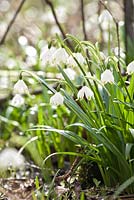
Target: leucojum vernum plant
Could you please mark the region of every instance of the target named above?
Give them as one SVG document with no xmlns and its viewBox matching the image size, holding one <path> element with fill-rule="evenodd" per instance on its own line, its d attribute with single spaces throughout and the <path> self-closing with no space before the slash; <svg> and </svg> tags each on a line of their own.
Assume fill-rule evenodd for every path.
<svg viewBox="0 0 134 200">
<path fill-rule="evenodd" d="M 77 116 L 77 122 L 73 124 L 70 124 L 62 130 L 47 126 L 47 124 L 37 125 L 30 129 L 30 131 L 39 129 L 45 132 L 56 132 L 66 137 L 75 143 L 88 150 L 87 158 L 96 162 L 103 178 L 104 184 L 111 187 L 115 186 L 120 183 L 127 192 L 132 193 L 134 192 L 133 182 L 134 180 L 134 156 L 133 158 L 134 148 L 133 146 L 134 142 L 134 105 L 133 101 L 134 89 L 134 61 L 127 66 L 125 64 L 123 58 L 116 56 L 113 52 L 108 57 L 102 52 L 100 52 L 99 47 L 97 43 L 94 45 L 87 41 L 81 41 L 71 35 L 66 36 L 75 43 L 75 48 L 73 53 L 59 37 L 58 39 L 58 47 L 50 46 L 41 56 L 41 62 L 44 61 L 45 65 L 56 67 L 60 74 L 57 78 L 58 86 L 56 89 L 49 85 L 46 80 L 41 77 L 36 75 L 29 71 L 21 71 L 20 76 L 20 80 L 15 84 L 14 89 L 16 93 L 11 103 L 20 106 L 24 103 L 23 93 L 28 93 L 28 88 L 22 79 L 24 73 L 28 73 L 42 84 L 51 92 L 50 97 L 50 104 L 57 106 L 65 106 Z M 81 131 L 86 129 L 86 139 L 83 138 L 81 132 L 75 133 L 73 127 L 81 127 Z M 127 185 L 123 185 L 125 182 Z"/>
</svg>

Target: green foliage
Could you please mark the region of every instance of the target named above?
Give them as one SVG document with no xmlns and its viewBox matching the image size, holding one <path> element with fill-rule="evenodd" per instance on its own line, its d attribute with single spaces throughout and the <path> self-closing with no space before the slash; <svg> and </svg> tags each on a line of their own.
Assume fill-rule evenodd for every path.
<svg viewBox="0 0 134 200">
<path fill-rule="evenodd" d="M 103 62 L 100 56 L 98 45 L 94 45 L 89 42 L 82 42 L 73 36 L 69 35 L 68 34 L 68 38 L 72 40 L 76 43 L 76 47 L 80 49 L 84 56 L 86 62 L 87 68 L 81 65 L 77 59 L 76 60 L 77 65 L 81 72 L 82 77 L 85 85 L 86 85 L 92 90 L 94 94 L 94 98 L 89 101 L 85 97 L 82 99 L 77 99 L 78 87 L 75 82 L 70 79 L 68 75 L 66 75 L 62 67 L 59 65 L 59 69 L 65 80 L 64 89 L 62 87 L 61 91 L 64 97 L 64 103 L 70 110 L 73 113 L 77 116 L 75 123 L 69 124 L 64 130 L 58 129 L 48 126 L 38 126 L 34 127 L 29 131 L 35 131 L 56 132 L 59 134 L 64 136 L 75 143 L 87 148 L 88 148 L 89 154 L 88 152 L 89 159 L 96 161 L 98 165 L 103 178 L 103 180 L 106 186 L 116 186 L 117 184 L 121 184 L 128 179 L 129 180 L 133 174 L 134 169 L 133 160 L 133 144 L 134 140 L 129 129 L 133 129 L 133 82 L 134 76 L 130 77 L 130 82 L 128 87 L 126 86 L 125 79 L 123 78 L 116 62 L 113 62 L 109 67 L 109 60 L 107 64 Z M 106 83 L 105 86 L 101 83 L 100 78 L 103 71 L 108 68 L 114 73 L 114 83 Z M 32 75 L 53 93 L 57 92 L 49 86 L 46 81 L 34 75 Z M 74 132 L 74 127 L 77 127 L 77 130 L 86 130 L 87 140 L 82 138 L 82 134 L 78 132 Z M 58 38 L 59 41 L 64 48 L 72 55 L 72 53 L 64 43 Z M 93 83 L 90 82 L 90 78 L 87 77 L 87 73 L 89 71 L 91 72 Z M 133 187 L 130 186 L 126 188 L 128 192 L 133 192 Z M 90 56 L 90 61 L 86 53 L 85 48 L 89 50 Z M 89 62 L 93 63 L 89 67 Z M 111 55 L 111 59 L 115 59 Z M 96 77 L 92 76 L 96 75 Z"/>
<path fill-rule="evenodd" d="M 86 62 L 83 64 L 75 57 L 73 53 L 57 35 L 57 41 L 58 45 L 63 47 L 66 51 L 74 60 L 76 66 L 74 68 L 78 76 L 73 81 L 68 74 L 64 71 L 67 67 L 67 63 L 60 63 L 56 66 L 63 78 L 46 79 L 30 71 L 22 70 L 20 77 L 27 73 L 45 87 L 41 86 L 43 94 L 35 97 L 33 100 L 32 97 L 27 97 L 27 102 L 29 107 L 16 108 L 10 107 L 7 110 L 8 119 L 1 117 L 2 121 L 9 124 L 14 127 L 17 127 L 17 130 L 22 131 L 24 135 L 20 136 L 19 146 L 22 146 L 20 152 L 33 143 L 36 145 L 32 145 L 30 149 L 26 149 L 30 152 L 31 148 L 36 149 L 36 151 L 32 150 L 38 156 L 34 157 L 34 161 L 39 165 L 42 165 L 42 161 L 49 166 L 52 166 L 51 161 L 47 159 L 54 155 L 60 155 L 58 162 L 58 167 L 62 167 L 64 155 L 74 156 L 75 155 L 96 162 L 101 173 L 105 186 L 113 187 L 122 184 L 116 194 L 125 189 L 128 193 L 134 193 L 133 184 L 133 176 L 134 166 L 133 162 L 134 142 L 133 132 L 134 128 L 133 124 L 134 116 L 133 112 L 134 108 L 133 101 L 133 97 L 134 75 L 123 77 L 120 70 L 121 67 L 126 70 L 126 67 L 123 60 L 112 55 L 105 59 L 101 56 L 98 44 L 93 45 L 92 43 L 85 41 L 81 41 L 71 35 L 67 35 L 67 39 L 72 40 L 74 45 L 74 49 L 82 54 Z M 58 92 L 60 92 L 64 98 L 64 104 L 57 107 L 51 106 L 48 99 Z M 78 93 L 82 86 L 87 86 L 93 93 L 93 97 L 87 99 L 86 94 L 79 98 Z M 102 75 L 106 70 L 109 70 L 114 79 L 114 81 L 107 77 L 105 81 L 102 80 Z M 29 116 L 32 108 L 36 103 L 36 110 L 33 116 Z M 84 152 L 76 153 L 76 146 L 79 145 Z M 94 179 L 96 185 L 100 183 L 98 179 Z M 23 113 L 22 117 L 19 121 L 20 112 Z M 129 86 L 126 85 L 127 78 L 129 81 Z M 85 197 L 81 194 L 81 200 Z M 26 140 L 21 143 L 22 138 Z M 52 83 L 57 83 L 55 87 Z M 52 94 L 47 94 L 49 90 Z M 58 153 L 53 153 L 54 150 Z"/>
</svg>

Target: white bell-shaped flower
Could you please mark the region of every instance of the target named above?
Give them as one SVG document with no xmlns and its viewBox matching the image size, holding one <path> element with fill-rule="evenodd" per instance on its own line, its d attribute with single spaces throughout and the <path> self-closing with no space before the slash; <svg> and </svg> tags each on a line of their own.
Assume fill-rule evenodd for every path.
<svg viewBox="0 0 134 200">
<path fill-rule="evenodd" d="M 64 101 L 64 97 L 59 93 L 61 92 L 56 92 L 50 99 L 50 104 L 55 106 L 62 105 Z"/>
<path fill-rule="evenodd" d="M 18 80 L 14 86 L 13 93 L 16 94 L 28 94 L 29 93 L 28 88 L 24 81 L 21 79 L 19 80 Z"/>
<path fill-rule="evenodd" d="M 47 48 L 49 47 L 44 47 L 42 50 L 40 57 L 41 61 L 41 63 L 42 65 L 51 64 L 52 59 L 53 55 L 57 49 L 55 47 Z"/>
<path fill-rule="evenodd" d="M 105 54 L 101 51 L 100 52 L 100 58 L 104 61 L 106 58 Z"/>
<path fill-rule="evenodd" d="M 75 57 L 77 61 L 78 61 L 80 65 L 84 65 L 85 64 L 85 60 L 82 54 L 80 53 L 73 53 L 73 55 L 72 57 L 72 55 L 70 55 L 67 61 L 67 64 L 71 66 L 77 66 L 77 63 L 73 57 Z"/>
<path fill-rule="evenodd" d="M 70 80 L 74 80 L 76 75 L 76 72 L 71 68 L 68 68 L 64 69 L 64 71 Z M 61 78 L 64 79 L 62 75 L 61 74 Z"/>
<path fill-rule="evenodd" d="M 99 23 L 108 22 L 112 21 L 112 17 L 108 10 L 103 10 L 99 17 Z"/>
<path fill-rule="evenodd" d="M 101 75 L 101 80 L 104 84 L 109 83 L 114 83 L 114 77 L 112 72 L 108 69 L 106 69 Z"/>
<path fill-rule="evenodd" d="M 111 15 L 107 10 L 103 10 L 101 14 L 100 15 L 98 20 L 101 25 L 101 26 L 103 30 L 107 30 L 111 24 L 111 23 L 113 20 Z M 104 32 L 105 34 L 104 36 L 107 42 L 107 37 L 108 35 L 106 33 L 108 32 Z"/>
<path fill-rule="evenodd" d="M 127 72 L 129 75 L 133 73 L 134 73 L 134 61 L 132 61 L 132 62 L 128 64 L 127 68 Z"/>
<path fill-rule="evenodd" d="M 94 95 L 91 89 L 86 86 L 84 86 L 78 91 L 77 98 L 79 99 L 83 99 L 85 97 L 87 99 L 91 99 Z"/>
<path fill-rule="evenodd" d="M 16 94 L 13 98 L 11 102 L 11 105 L 15 107 L 19 107 L 23 105 L 24 103 L 24 99 L 20 94 Z"/>
<path fill-rule="evenodd" d="M 69 56 L 68 55 L 68 54 L 64 48 L 58 48 L 54 53 L 52 57 L 52 63 L 56 65 L 63 64 L 61 63 L 66 64 L 67 62 L 67 60 Z"/>
<path fill-rule="evenodd" d="M 6 148 L 0 152 L 0 169 L 2 170 L 6 170 L 10 167 L 13 167 L 11 168 L 16 169 L 23 168 L 25 164 L 25 160 L 23 155 L 19 154 L 17 150 L 14 148 Z"/>
<path fill-rule="evenodd" d="M 119 49 L 118 47 L 115 47 L 114 49 L 114 53 L 117 57 L 119 52 L 120 54 L 120 57 L 124 59 L 125 58 L 125 54 L 123 49 L 121 48 L 120 48 L 120 52 L 119 51 L 118 53 Z"/>
</svg>

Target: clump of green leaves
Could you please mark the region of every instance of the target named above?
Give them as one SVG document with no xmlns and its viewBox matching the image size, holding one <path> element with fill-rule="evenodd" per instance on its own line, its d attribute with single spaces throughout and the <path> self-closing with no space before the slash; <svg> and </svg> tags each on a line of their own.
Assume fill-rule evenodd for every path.
<svg viewBox="0 0 134 200">
<path fill-rule="evenodd" d="M 134 93 L 133 88 L 134 84 L 133 63 L 131 63 L 132 67 L 131 70 L 125 66 L 124 60 L 115 55 L 105 56 L 99 50 L 98 44 L 94 45 L 87 41 L 79 41 L 75 36 L 68 35 L 68 39 L 71 39 L 75 45 L 75 52 L 80 52 L 80 55 L 84 58 L 84 62 L 71 51 L 59 37 L 58 42 L 61 47 L 54 53 L 54 57 L 51 57 L 53 65 L 56 65 L 62 75 L 62 79 L 56 81 L 60 83 L 60 87 L 54 88 L 48 84 L 46 80 L 30 72 L 30 74 L 47 88 L 53 94 L 50 99 L 51 103 L 57 106 L 64 103 L 64 104 L 75 117 L 75 120 L 70 121 L 62 130 L 58 128 L 53 127 L 45 122 L 32 128 L 28 131 L 40 131 L 44 134 L 57 133 L 60 135 L 64 136 L 76 144 L 79 144 L 82 148 L 86 149 L 86 159 L 96 162 L 98 166 L 106 186 L 114 187 L 118 184 L 121 184 L 125 181 L 133 176 L 134 167 L 133 160 L 133 155 L 134 147 L 133 149 L 134 139 L 133 134 L 134 130 L 133 124 L 134 116 L 133 109 L 134 111 L 133 98 Z M 71 65 L 69 61 L 70 55 L 73 60 L 74 69 L 77 73 L 77 77 L 73 79 L 70 78 L 71 74 L 67 73 L 64 69 Z M 130 193 L 134 192 L 132 181 L 131 185 L 127 185 L 126 191 Z M 120 69 L 131 72 L 129 76 L 126 73 L 123 77 Z M 83 137 L 83 133 L 85 133 L 85 137 Z"/>
</svg>

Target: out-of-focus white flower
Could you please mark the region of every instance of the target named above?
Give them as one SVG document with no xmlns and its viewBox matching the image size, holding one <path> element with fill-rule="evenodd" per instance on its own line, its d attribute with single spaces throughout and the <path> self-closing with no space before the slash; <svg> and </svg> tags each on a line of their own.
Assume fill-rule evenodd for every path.
<svg viewBox="0 0 134 200">
<path fill-rule="evenodd" d="M 8 88 L 10 83 L 9 84 L 9 80 L 7 76 L 1 76 L 0 81 L 0 88 Z"/>
<path fill-rule="evenodd" d="M 83 86 L 79 91 L 77 95 L 78 99 L 84 99 L 82 98 L 86 97 L 86 99 L 92 99 L 90 98 L 94 96 L 94 95 L 91 89 L 86 86 Z"/>
<path fill-rule="evenodd" d="M 65 23 L 67 20 L 67 14 L 68 10 L 67 12 L 67 7 L 63 5 L 59 6 L 56 8 L 56 13 L 58 13 L 58 19 L 60 23 Z"/>
<path fill-rule="evenodd" d="M 103 10 L 99 17 L 99 20 L 98 18 L 100 25 L 101 23 L 101 25 L 103 29 L 103 30 L 107 30 L 109 28 L 110 24 L 112 21 L 113 20 L 111 15 L 107 10 Z"/>
<path fill-rule="evenodd" d="M 36 66 L 37 61 L 36 57 L 33 57 L 29 56 L 25 59 L 27 60 L 25 61 L 27 66 L 30 67 L 34 66 L 35 64 Z"/>
<path fill-rule="evenodd" d="M 68 67 L 69 68 L 64 69 L 64 71 L 70 80 L 74 80 L 76 75 L 76 73 L 73 69 Z M 60 73 L 60 78 L 63 79 L 64 79 L 63 75 L 61 74 Z"/>
<path fill-rule="evenodd" d="M 134 139 L 134 129 L 130 128 L 129 129 L 129 130 L 133 137 Z"/>
<path fill-rule="evenodd" d="M 25 163 L 25 159 L 24 159 L 23 155 L 19 154 L 17 150 L 14 148 L 6 148 L 0 152 L 0 169 L 2 170 L 6 170 L 10 167 L 14 168 L 15 169 L 23 168 Z"/>
<path fill-rule="evenodd" d="M 106 28 L 105 27 L 103 33 L 102 34 L 103 35 L 104 42 L 108 42 L 110 40 L 111 43 L 113 41 L 113 36 L 111 34 L 109 39 L 109 33 L 108 30 L 107 30 L 108 28 L 107 28 L 108 26 L 106 26 Z M 106 30 L 105 30 L 106 29 Z"/>
<path fill-rule="evenodd" d="M 64 64 L 68 63 L 67 62 L 68 57 L 69 57 L 65 49 L 63 48 L 58 48 L 54 53 L 52 57 L 52 60 L 53 64 L 58 65 L 63 63 Z"/>
<path fill-rule="evenodd" d="M 26 55 L 32 57 L 36 57 L 37 55 L 37 51 L 34 47 L 29 45 L 30 46 L 26 46 L 25 49 L 25 51 Z"/>
<path fill-rule="evenodd" d="M 114 83 L 114 77 L 112 72 L 108 69 L 106 69 L 101 75 L 101 80 L 104 84 L 109 83 Z"/>
<path fill-rule="evenodd" d="M 125 54 L 122 48 L 120 48 L 120 52 L 119 53 L 120 53 L 120 57 L 123 58 L 125 58 Z M 118 55 L 118 52 L 119 48 L 117 47 L 115 48 L 114 49 L 114 53 L 117 57 Z"/>
<path fill-rule="evenodd" d="M 7 12 L 9 10 L 10 6 L 10 5 L 9 1 L 5 0 L 1 0 L 3 1 L 0 1 L 0 12 Z"/>
<path fill-rule="evenodd" d="M 105 20 L 105 22 L 109 22 L 112 21 L 112 17 L 110 13 L 109 14 L 108 10 L 103 10 L 99 17 L 99 23 L 103 23 Z"/>
<path fill-rule="evenodd" d="M 15 59 L 11 58 L 9 58 L 6 62 L 6 67 L 7 65 L 8 69 L 12 69 L 16 67 L 17 64 Z"/>
<path fill-rule="evenodd" d="M 106 58 L 105 54 L 101 51 L 100 52 L 100 56 L 102 60 L 105 60 Z"/>
<path fill-rule="evenodd" d="M 59 93 L 61 92 L 56 92 L 50 99 L 50 104 L 51 104 L 55 106 L 62 105 L 64 101 L 64 97 Z"/>
<path fill-rule="evenodd" d="M 51 64 L 52 60 L 52 57 L 54 53 L 57 49 L 54 47 L 50 47 L 52 48 L 45 47 L 44 49 L 43 47 L 40 57 L 42 65 Z"/>
<path fill-rule="evenodd" d="M 65 193 L 69 191 L 69 188 L 66 188 L 62 186 L 56 186 L 55 191 L 58 196 L 60 196 Z"/>
<path fill-rule="evenodd" d="M 129 63 L 127 67 L 127 72 L 129 75 L 133 73 L 134 73 L 134 61 L 133 61 Z"/>
<path fill-rule="evenodd" d="M 81 66 L 82 65 L 85 63 L 85 60 L 82 54 L 80 53 L 73 53 L 73 56 L 70 55 L 67 61 L 67 64 L 71 66 L 77 66 L 77 63 L 73 57 L 74 56 Z"/>
<path fill-rule="evenodd" d="M 18 80 L 14 86 L 13 93 L 16 94 L 28 94 L 29 93 L 28 88 L 24 81 L 21 79 L 19 80 Z"/>
<path fill-rule="evenodd" d="M 22 46 L 26 46 L 28 43 L 28 41 L 26 37 L 22 35 L 18 38 L 19 45 L 20 44 Z"/>
<path fill-rule="evenodd" d="M 118 23 L 120 27 L 123 26 L 124 26 L 125 22 L 123 21 L 119 21 L 119 23 Z"/>
<path fill-rule="evenodd" d="M 13 98 L 11 102 L 11 105 L 15 107 L 19 107 L 23 105 L 24 103 L 24 99 L 20 94 L 16 94 Z"/>
<path fill-rule="evenodd" d="M 73 53 L 74 57 L 76 58 L 79 63 L 79 64 L 83 65 L 85 62 L 85 60 L 82 54 L 80 53 Z"/>
</svg>

